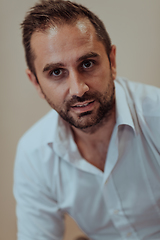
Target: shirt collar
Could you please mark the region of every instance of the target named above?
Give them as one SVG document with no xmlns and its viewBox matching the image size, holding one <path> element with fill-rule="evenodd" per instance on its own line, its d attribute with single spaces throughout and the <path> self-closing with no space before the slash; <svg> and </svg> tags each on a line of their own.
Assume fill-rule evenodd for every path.
<svg viewBox="0 0 160 240">
<path fill-rule="evenodd" d="M 118 126 L 121 125 L 126 125 L 130 126 L 135 132 L 135 128 L 132 117 L 131 110 L 129 107 L 128 103 L 124 90 L 118 81 L 114 81 L 115 85 L 116 99 L 116 122 Z"/>
<path fill-rule="evenodd" d="M 61 158 L 71 164 L 84 171 L 86 171 L 95 174 L 102 175 L 102 172 L 98 169 L 83 159 L 78 150 L 76 143 L 75 143 L 73 134 L 69 124 L 63 120 L 59 115 L 58 117 L 57 128 L 54 137 L 52 147 L 55 153 Z"/>
</svg>

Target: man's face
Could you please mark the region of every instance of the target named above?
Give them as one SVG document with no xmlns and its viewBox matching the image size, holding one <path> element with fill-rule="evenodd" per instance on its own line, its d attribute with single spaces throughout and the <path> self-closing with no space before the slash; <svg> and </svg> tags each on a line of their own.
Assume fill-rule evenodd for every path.
<svg viewBox="0 0 160 240">
<path fill-rule="evenodd" d="M 60 27 L 48 29 L 48 32 L 36 32 L 32 35 L 31 42 L 31 46 L 35 56 L 34 64 L 39 84 L 37 83 L 33 74 L 28 69 L 28 75 L 30 79 L 34 84 L 42 97 L 46 99 L 52 108 L 56 110 L 60 115 L 64 119 L 72 125 L 78 128 L 83 129 L 95 125 L 107 116 L 113 110 L 114 104 L 114 86 L 113 81 L 116 77 L 115 62 L 115 48 L 113 45 L 111 52 L 111 66 L 107 56 L 104 45 L 98 40 L 93 27 L 91 23 L 87 20 L 82 19 L 73 25 L 64 25 Z"/>
</svg>

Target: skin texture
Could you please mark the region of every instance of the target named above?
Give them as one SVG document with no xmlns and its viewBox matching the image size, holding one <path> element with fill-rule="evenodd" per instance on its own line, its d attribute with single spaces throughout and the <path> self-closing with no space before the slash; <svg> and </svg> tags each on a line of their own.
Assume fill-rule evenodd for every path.
<svg viewBox="0 0 160 240">
<path fill-rule="evenodd" d="M 99 138 L 97 148 L 97 163 L 98 161 L 98 152 L 103 153 L 103 160 L 106 156 L 106 150 L 115 122 L 115 100 L 114 85 L 113 81 L 116 77 L 116 60 L 115 62 L 116 49 L 113 44 L 110 55 L 110 63 L 103 44 L 103 43 L 98 40 L 93 26 L 88 20 L 83 19 L 72 25 L 65 25 L 49 29 L 45 32 L 34 32 L 31 39 L 31 46 L 35 56 L 35 60 L 34 62 L 37 78 L 34 75 L 28 68 L 26 72 L 29 78 L 37 90 L 40 96 L 48 101 L 48 102 L 60 115 L 63 118 L 70 123 L 75 136 L 75 140 L 82 156 L 94 165 L 103 170 L 104 164 L 100 166 L 92 162 L 92 156 L 86 152 L 83 143 L 85 143 L 87 133 L 93 134 L 91 139 L 88 135 L 87 146 L 90 142 L 90 153 L 95 147 L 95 143 Z M 106 135 L 104 137 L 104 129 L 108 130 Z M 101 150 L 105 147 L 105 151 Z"/>
</svg>

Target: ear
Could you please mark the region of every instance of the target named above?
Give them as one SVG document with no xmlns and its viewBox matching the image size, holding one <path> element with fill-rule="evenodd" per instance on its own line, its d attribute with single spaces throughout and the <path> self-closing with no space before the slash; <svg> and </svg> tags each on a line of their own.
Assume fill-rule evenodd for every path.
<svg viewBox="0 0 160 240">
<path fill-rule="evenodd" d="M 31 71 L 30 69 L 26 69 L 26 73 L 29 79 L 36 89 L 38 93 L 41 98 L 45 99 L 45 97 L 39 84 L 37 81 L 36 77 L 35 76 Z"/>
<path fill-rule="evenodd" d="M 112 73 L 113 81 L 115 79 L 117 75 L 116 64 L 116 46 L 114 45 L 112 45 L 110 55 L 110 60 Z"/>
</svg>

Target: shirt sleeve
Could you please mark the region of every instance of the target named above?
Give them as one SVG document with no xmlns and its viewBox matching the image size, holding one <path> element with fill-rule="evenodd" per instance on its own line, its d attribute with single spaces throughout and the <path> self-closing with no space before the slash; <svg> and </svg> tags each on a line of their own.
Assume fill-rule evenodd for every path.
<svg viewBox="0 0 160 240">
<path fill-rule="evenodd" d="M 14 172 L 14 194 L 17 204 L 16 210 L 17 218 L 18 235 L 17 240 L 60 240 L 63 238 L 64 228 L 64 217 L 62 212 L 59 208 L 56 198 L 52 196 L 51 191 L 45 184 L 42 173 L 41 169 L 37 163 L 36 165 L 34 157 L 30 154 L 25 152 L 21 143 L 18 146 L 17 151 Z"/>
</svg>

